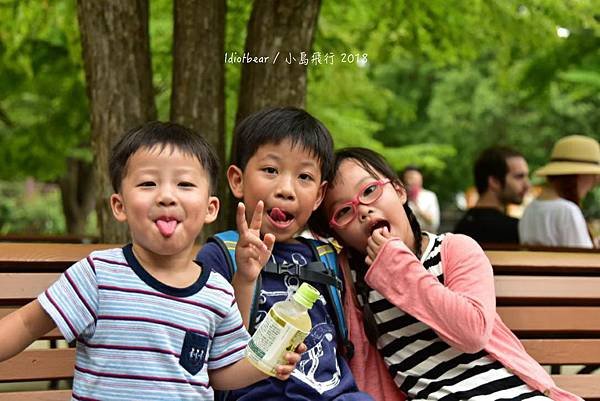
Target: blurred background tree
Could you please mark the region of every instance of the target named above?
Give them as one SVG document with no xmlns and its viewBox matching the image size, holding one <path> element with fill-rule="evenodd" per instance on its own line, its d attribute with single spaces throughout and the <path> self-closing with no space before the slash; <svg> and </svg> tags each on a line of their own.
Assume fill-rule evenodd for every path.
<svg viewBox="0 0 600 401">
<path fill-rule="evenodd" d="M 423 167 L 427 186 L 437 192 L 444 208 L 452 204 L 456 193 L 472 185 L 471 171 L 474 158 L 483 147 L 499 143 L 519 148 L 529 160 L 531 171 L 545 163 L 555 140 L 567 134 L 579 133 L 600 138 L 600 12 L 594 0 L 465 1 L 461 0 L 385 0 L 336 2 L 321 0 L 312 48 L 308 48 L 306 107 L 330 128 L 337 146 L 365 146 L 383 152 L 398 170 L 411 163 Z M 93 154 L 90 147 L 90 125 L 75 5 L 66 0 L 46 1 L 0 0 L 0 156 L 3 162 L 0 172 L 3 188 L 15 188 L 6 199 L 18 199 L 16 208 L 5 199 L 0 207 L 0 232 L 29 231 L 62 232 L 93 232 L 94 223 L 84 217 L 92 210 L 84 195 L 93 192 L 93 180 L 78 178 L 88 176 Z M 172 95 L 173 1 L 153 0 L 149 2 L 149 23 L 153 86 L 157 117 L 169 120 Z M 29 176 L 39 182 L 60 184 L 62 196 L 52 195 L 47 204 L 62 199 L 62 207 L 47 209 L 63 211 L 50 219 L 56 223 L 27 227 L 15 225 L 27 209 L 22 182 Z M 224 51 L 242 53 L 246 48 L 246 34 L 254 3 L 243 0 L 228 0 L 225 17 Z M 224 137 L 221 153 L 227 156 L 235 123 L 243 65 L 227 62 L 224 71 Z M 600 218 L 600 196 L 597 189 L 585 202 L 587 216 Z M 354 56 L 352 62 L 342 62 L 343 53 Z M 332 63 L 324 63 L 325 54 L 333 55 Z M 31 206 L 32 215 L 39 216 L 39 207 Z M 321 57 L 321 65 L 312 59 L 317 52 Z"/>
</svg>

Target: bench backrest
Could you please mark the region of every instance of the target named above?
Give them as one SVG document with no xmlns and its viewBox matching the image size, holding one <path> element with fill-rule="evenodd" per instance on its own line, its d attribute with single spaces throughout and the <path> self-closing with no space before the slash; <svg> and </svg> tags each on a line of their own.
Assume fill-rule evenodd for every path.
<svg viewBox="0 0 600 401">
<path fill-rule="evenodd" d="M 506 324 L 519 338 L 530 355 L 543 365 L 600 365 L 600 254 L 591 252 L 490 251 L 486 252 L 494 270 L 498 313 Z M 585 375 L 553 375 L 558 385 L 581 396 L 587 400 L 600 400 L 600 375 Z"/>
<path fill-rule="evenodd" d="M 58 278 L 60 274 L 75 262 L 85 257 L 93 250 L 111 248 L 116 245 L 104 244 L 55 244 L 21 243 L 0 243 L 0 317 L 3 317 L 34 299 Z M 75 354 L 74 348 L 41 349 L 30 349 L 0 364 L 0 382 L 38 381 L 43 380 L 68 379 L 73 377 Z M 41 338 L 47 340 L 63 339 L 58 329 L 54 329 Z M 60 394 L 65 399 L 70 399 L 69 392 L 53 392 L 47 397 L 54 397 Z M 13 399 L 11 395 L 0 394 L 0 400 Z M 46 397 L 41 393 L 36 392 L 35 398 Z"/>
<path fill-rule="evenodd" d="M 600 255 L 591 253 L 512 251 L 485 251 L 494 269 L 498 312 L 505 322 L 522 341 L 528 352 L 542 364 L 600 364 Z M 0 243 L 0 317 L 30 301 L 57 279 L 63 271 L 75 262 L 85 257 L 93 250 L 116 247 L 110 244 L 44 244 Z M 63 349 L 29 350 L 8 361 L 0 363 L 0 382 L 68 378 L 73 376 L 74 348 Z M 568 378 L 558 377 L 558 382 L 566 388 L 593 399 L 600 399 L 600 386 L 593 388 L 588 379 L 577 377 Z M 56 329 L 45 335 L 46 339 L 62 338 Z"/>
</svg>

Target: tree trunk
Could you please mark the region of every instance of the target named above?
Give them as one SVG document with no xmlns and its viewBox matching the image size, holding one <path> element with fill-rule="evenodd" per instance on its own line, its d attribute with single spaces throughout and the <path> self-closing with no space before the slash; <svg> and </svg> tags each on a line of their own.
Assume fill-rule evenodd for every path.
<svg viewBox="0 0 600 401">
<path fill-rule="evenodd" d="M 215 149 L 221 163 L 221 171 L 218 177 L 218 193 L 222 203 L 220 216 L 224 216 L 226 207 L 223 203 L 227 198 L 227 184 L 225 178 L 225 98 L 224 93 L 225 67 L 223 61 L 225 34 L 226 1 L 220 0 L 212 0 L 200 2 L 193 0 L 174 0 L 174 13 L 173 77 L 170 115 L 171 120 L 193 129 L 203 135 Z M 221 218 L 203 230 L 204 237 L 225 228 L 225 221 Z"/>
<path fill-rule="evenodd" d="M 270 57 L 266 63 L 242 63 L 241 85 L 236 116 L 236 125 L 251 113 L 270 106 L 294 106 L 304 108 L 306 99 L 307 65 L 300 63 L 301 52 L 309 53 L 311 49 L 321 4 L 321 0 L 283 0 L 277 1 L 255 0 L 248 25 L 245 47 L 245 52 L 250 57 Z M 229 214 L 228 219 L 229 225 L 235 224 L 235 215 Z M 232 152 L 235 152 L 235 139 L 232 143 Z"/>
<path fill-rule="evenodd" d="M 94 161 L 96 182 L 98 189 L 97 207 L 101 241 L 121 243 L 127 240 L 127 230 L 124 225 L 120 225 L 113 219 L 109 204 L 109 200 L 112 190 L 108 173 L 108 163 L 111 147 L 124 132 L 142 123 L 156 118 L 156 110 L 154 101 L 148 27 L 148 0 L 78 0 L 78 12 L 88 96 L 91 108 L 92 146 L 95 157 Z"/>
<path fill-rule="evenodd" d="M 68 234 L 76 236 L 84 236 L 86 223 L 89 213 L 93 210 L 95 203 L 95 180 L 93 176 L 94 171 L 93 167 L 90 163 L 80 160 L 70 159 L 68 162 L 67 172 L 58 183 L 61 190 L 62 203 L 62 207 L 66 222 L 67 230 Z"/>
<path fill-rule="evenodd" d="M 250 114 L 268 106 L 292 106 L 305 107 L 307 65 L 300 64 L 300 53 L 304 52 L 309 55 L 313 41 L 314 33 L 320 8 L 321 0 L 283 0 L 279 1 L 255 0 L 248 28 L 245 50 L 252 57 L 270 57 L 267 63 L 242 63 L 241 85 L 236 119 L 237 123 Z M 290 57 L 296 57 L 295 61 Z"/>
</svg>

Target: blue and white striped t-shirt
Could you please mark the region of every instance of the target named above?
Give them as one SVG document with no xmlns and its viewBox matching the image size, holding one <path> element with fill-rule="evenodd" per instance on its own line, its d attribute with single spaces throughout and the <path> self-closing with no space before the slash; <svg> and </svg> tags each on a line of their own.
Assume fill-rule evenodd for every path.
<svg viewBox="0 0 600 401">
<path fill-rule="evenodd" d="M 123 248 L 94 252 L 68 269 L 51 287 L 38 297 L 39 302 L 55 322 L 67 341 L 78 340 L 72 400 L 213 400 L 213 391 L 210 386 L 207 370 L 220 368 L 241 360 L 249 336 L 242 323 L 231 285 L 219 274 L 204 268 L 197 281 L 187 288 L 173 288 L 154 279 L 139 263 L 129 245 Z"/>
</svg>

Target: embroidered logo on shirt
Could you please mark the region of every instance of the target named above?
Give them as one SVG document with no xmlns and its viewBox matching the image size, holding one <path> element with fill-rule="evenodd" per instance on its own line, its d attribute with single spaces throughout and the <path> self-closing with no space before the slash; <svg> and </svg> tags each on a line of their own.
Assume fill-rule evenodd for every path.
<svg viewBox="0 0 600 401">
<path fill-rule="evenodd" d="M 205 362 L 209 339 L 205 336 L 192 332 L 188 331 L 185 336 L 179 361 L 181 366 L 192 375 L 196 375 L 202 368 Z"/>
</svg>

